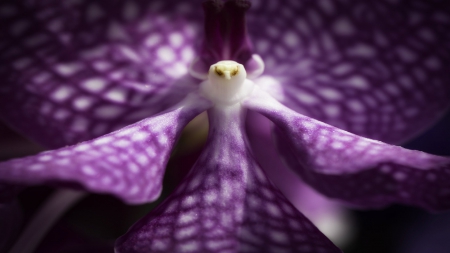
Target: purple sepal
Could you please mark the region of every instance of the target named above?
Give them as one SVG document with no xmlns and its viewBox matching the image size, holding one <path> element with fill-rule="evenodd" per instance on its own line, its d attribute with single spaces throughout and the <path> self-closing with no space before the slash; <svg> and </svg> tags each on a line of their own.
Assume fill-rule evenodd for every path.
<svg viewBox="0 0 450 253">
<path fill-rule="evenodd" d="M 255 92 L 255 96 L 247 100 L 246 106 L 264 115 L 274 122 L 277 127 L 275 132 L 278 149 L 288 165 L 310 185 L 320 192 L 326 195 L 360 207 L 382 207 L 392 203 L 400 203 L 418 206 L 431 210 L 445 210 L 450 208 L 450 159 L 410 150 L 361 137 L 299 114 L 285 107 L 263 92 Z"/>
<path fill-rule="evenodd" d="M 262 0 L 254 3 L 247 16 L 249 34 L 254 44 L 254 52 L 260 55 L 266 64 L 265 77 L 270 77 L 275 88 L 280 90 L 279 102 L 300 113 L 331 125 L 362 136 L 390 143 L 398 143 L 410 138 L 435 122 L 450 105 L 450 77 L 447 66 L 450 61 L 450 38 L 448 32 L 450 28 L 450 6 L 448 1 L 381 1 L 339 2 L 330 0 L 310 1 L 286 1 L 281 4 L 276 1 Z"/>
<path fill-rule="evenodd" d="M 159 206 L 148 215 L 139 221 L 123 236 L 116 242 L 116 253 L 156 252 L 271 252 L 341 252 L 299 212 L 286 199 L 272 184 L 254 160 L 247 145 L 240 113 L 235 111 L 222 112 L 210 110 L 210 132 L 208 141 L 202 154 L 190 172 L 176 190 Z"/>
<path fill-rule="evenodd" d="M 287 199 L 320 230 L 338 246 L 344 246 L 352 236 L 352 221 L 342 204 L 323 195 L 313 189 L 300 178 L 297 174 L 284 164 L 274 144 L 271 132 L 273 123 L 270 120 L 258 113 L 248 110 L 246 120 L 247 133 L 252 152 L 256 160 L 268 177 Z"/>
<path fill-rule="evenodd" d="M 292 204 L 310 219 L 314 222 L 314 218 L 320 218 L 322 214 L 336 212 L 341 208 L 339 204 L 318 193 L 301 180 L 302 179 L 286 166 L 279 155 L 273 141 L 272 133 L 272 124 L 270 120 L 258 113 L 252 111 L 248 111 L 246 120 L 247 134 L 253 155 L 270 179 L 275 185 Z"/>
<path fill-rule="evenodd" d="M 96 139 L 56 150 L 41 153 L 37 155 L 8 161 L 0 163 L 0 181 L 22 185 L 41 184 L 45 183 L 63 185 L 70 187 L 81 187 L 96 193 L 107 193 L 115 195 L 128 203 L 134 204 L 148 202 L 157 198 L 160 194 L 165 167 L 173 146 L 184 126 L 197 115 L 209 107 L 210 103 L 204 99 L 192 94 L 174 108 L 162 114 L 146 119 L 115 132 L 108 134 Z"/>
<path fill-rule="evenodd" d="M 182 4 L 174 0 L 154 1 L 141 0 L 133 1 L 80 1 L 68 2 L 54 1 L 38 2 L 6 0 L 0 2 L 0 75 L 2 82 L 0 88 L 0 118 L 28 137 L 49 148 L 58 148 L 94 138 L 121 128 L 158 113 L 177 103 L 189 92 L 197 87 L 198 81 L 192 78 L 186 77 L 189 65 L 194 57 L 194 42 L 197 36 L 196 25 L 200 25 L 201 17 L 201 10 L 186 3 Z"/>
</svg>

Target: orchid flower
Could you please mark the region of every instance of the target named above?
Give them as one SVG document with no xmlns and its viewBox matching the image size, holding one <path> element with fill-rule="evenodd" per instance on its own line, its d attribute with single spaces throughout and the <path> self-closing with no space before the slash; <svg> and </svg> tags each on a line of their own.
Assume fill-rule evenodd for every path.
<svg viewBox="0 0 450 253">
<path fill-rule="evenodd" d="M 279 179 L 276 185 L 266 176 L 286 168 L 262 163 L 268 150 L 276 150 L 287 166 L 303 181 L 324 195 L 357 207 L 380 208 L 395 202 L 432 210 L 450 209 L 450 159 L 390 145 L 412 136 L 436 120 L 449 107 L 450 95 L 449 76 L 444 64 L 449 58 L 450 49 L 446 41 L 450 15 L 445 3 L 437 1 L 383 1 L 348 3 L 344 1 L 255 1 L 250 9 L 249 1 L 208 1 L 203 3 L 204 19 L 200 1 L 129 1 L 112 2 L 88 1 L 5 1 L 1 3 L 1 31 L 0 51 L 2 84 L 0 92 L 0 111 L 2 119 L 33 140 L 56 149 L 32 156 L 0 163 L 0 182 L 21 185 L 46 184 L 84 189 L 91 192 L 113 194 L 127 203 L 138 204 L 155 200 L 160 195 L 165 165 L 183 127 L 198 114 L 207 110 L 210 126 L 207 143 L 197 162 L 175 191 L 153 211 L 134 225 L 116 244 L 116 252 L 341 252 L 309 220 L 298 211 L 278 188 L 284 187 Z M 245 116 L 255 114 L 273 122 L 273 143 L 267 141 L 267 150 L 255 148 L 258 138 L 250 132 L 257 126 Z M 204 32 L 199 28 L 203 22 Z"/>
</svg>

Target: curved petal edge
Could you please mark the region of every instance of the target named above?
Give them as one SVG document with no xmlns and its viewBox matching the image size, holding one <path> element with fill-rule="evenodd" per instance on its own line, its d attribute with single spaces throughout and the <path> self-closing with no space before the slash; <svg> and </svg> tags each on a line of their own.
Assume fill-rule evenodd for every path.
<svg viewBox="0 0 450 253">
<path fill-rule="evenodd" d="M 128 203 L 137 204 L 155 200 L 160 194 L 162 187 L 162 180 L 167 162 L 174 144 L 184 126 L 192 119 L 210 106 L 209 102 L 192 94 L 175 107 L 162 114 L 146 119 L 117 131 L 90 141 L 83 142 L 76 145 L 41 153 L 37 155 L 8 161 L 0 163 L 0 182 L 4 182 L 25 185 L 49 183 L 71 187 L 81 187 L 89 191 L 100 193 L 107 193 L 115 195 Z"/>
<path fill-rule="evenodd" d="M 436 156 L 417 151 L 410 150 L 361 137 L 299 114 L 283 106 L 264 92 L 259 91 L 251 98 L 246 101 L 247 106 L 271 119 L 277 127 L 275 132 L 278 149 L 288 165 L 309 184 L 318 191 L 326 195 L 360 207 L 381 207 L 393 203 L 399 203 L 417 206 L 432 210 L 445 210 L 450 209 L 450 158 Z"/>
</svg>

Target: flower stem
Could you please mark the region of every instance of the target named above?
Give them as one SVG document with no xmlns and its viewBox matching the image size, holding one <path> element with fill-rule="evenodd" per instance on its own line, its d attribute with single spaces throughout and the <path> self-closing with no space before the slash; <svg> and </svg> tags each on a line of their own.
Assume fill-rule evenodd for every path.
<svg viewBox="0 0 450 253">
<path fill-rule="evenodd" d="M 87 195 L 87 193 L 78 191 L 68 190 L 57 190 L 45 202 L 22 232 L 18 239 L 8 253 L 32 253 L 49 230 L 63 214 L 75 204 L 83 197 Z"/>
</svg>

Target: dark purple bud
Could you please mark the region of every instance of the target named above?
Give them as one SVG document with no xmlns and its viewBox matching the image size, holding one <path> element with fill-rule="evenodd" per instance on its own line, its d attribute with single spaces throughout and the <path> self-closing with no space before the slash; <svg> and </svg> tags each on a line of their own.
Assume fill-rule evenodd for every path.
<svg viewBox="0 0 450 253">
<path fill-rule="evenodd" d="M 205 15 L 205 36 L 201 51 L 201 59 L 207 67 L 221 60 L 233 60 L 238 62 L 244 64 L 251 58 L 252 52 L 251 44 L 248 36 L 245 17 L 246 11 L 250 8 L 251 4 L 249 1 L 243 0 L 238 1 L 236 0 L 228 1 L 224 3 L 221 1 L 211 0 L 203 3 L 203 7 Z"/>
<path fill-rule="evenodd" d="M 220 27 L 223 4 L 222 0 L 212 0 L 203 2 L 203 6 L 205 17 L 205 24 L 204 22 L 205 36 L 201 55 L 207 59 L 213 61 L 213 59 L 209 59 L 207 58 L 212 58 L 216 59 L 221 57 L 221 53 L 219 49 L 223 48 L 223 42 L 220 29 L 217 28 Z"/>
</svg>

